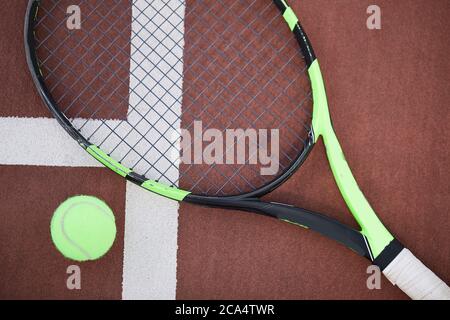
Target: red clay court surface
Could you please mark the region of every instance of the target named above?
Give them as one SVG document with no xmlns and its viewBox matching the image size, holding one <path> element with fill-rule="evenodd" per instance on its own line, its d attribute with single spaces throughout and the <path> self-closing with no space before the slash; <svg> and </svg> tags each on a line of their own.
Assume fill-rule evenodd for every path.
<svg viewBox="0 0 450 320">
<path fill-rule="evenodd" d="M 172 202 L 148 195 L 107 170 L 98 167 L 75 146 L 80 155 L 75 161 L 59 150 L 53 134 L 64 139 L 65 133 L 57 126 L 40 131 L 38 123 L 51 123 L 51 117 L 36 92 L 26 64 L 23 43 L 23 22 L 27 0 L 21 0 L 1 6 L 0 37 L 0 59 L 3 77 L 0 94 L 0 299 L 7 299 L 362 299 L 406 299 L 405 295 L 383 278 L 381 290 L 367 290 L 366 283 L 368 262 L 333 241 L 291 225 L 246 213 L 181 204 L 179 208 Z M 339 1 L 290 1 L 311 38 L 323 69 L 334 124 L 347 158 L 362 189 L 380 217 L 393 233 L 446 282 L 450 283 L 449 160 L 450 156 L 449 63 L 450 44 L 448 40 L 450 7 L 446 1 L 377 1 L 382 10 L 382 30 L 372 32 L 366 28 L 366 9 L 372 2 L 355 0 Z M 118 234 L 112 250 L 98 261 L 79 264 L 82 271 L 82 290 L 71 291 L 66 288 L 67 266 L 74 264 L 58 254 L 51 241 L 49 227 L 52 213 L 63 200 L 77 194 L 94 195 L 106 201 L 115 212 Z M 341 197 L 329 169 L 323 147 L 320 143 L 297 174 L 286 184 L 269 196 L 270 200 L 289 203 L 326 213 L 349 225 L 356 226 Z M 47 150 L 37 148 L 48 140 L 55 144 Z M 38 134 L 20 133 L 20 126 Z"/>
</svg>

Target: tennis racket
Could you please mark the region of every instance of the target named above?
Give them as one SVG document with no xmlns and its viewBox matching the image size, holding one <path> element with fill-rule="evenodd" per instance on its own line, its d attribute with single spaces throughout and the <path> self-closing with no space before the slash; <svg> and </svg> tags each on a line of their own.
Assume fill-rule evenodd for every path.
<svg viewBox="0 0 450 320">
<path fill-rule="evenodd" d="M 33 79 L 46 105 L 69 135 L 92 156 L 114 172 L 150 191 L 171 199 L 202 205 L 242 210 L 272 217 L 315 231 L 344 245 L 378 265 L 388 279 L 413 299 L 450 299 L 450 288 L 424 265 L 390 233 L 380 221 L 360 190 L 345 159 L 332 125 L 321 71 L 311 44 L 295 13 L 285 0 L 264 1 L 258 0 L 186 0 L 97 0 L 29 0 L 25 29 L 26 55 Z M 265 202 L 259 199 L 283 184 L 303 163 L 320 137 L 324 142 L 330 166 L 341 194 L 362 230 L 356 230 L 324 215 L 285 204 Z M 241 157 L 232 150 L 239 150 L 246 155 Z"/>
</svg>

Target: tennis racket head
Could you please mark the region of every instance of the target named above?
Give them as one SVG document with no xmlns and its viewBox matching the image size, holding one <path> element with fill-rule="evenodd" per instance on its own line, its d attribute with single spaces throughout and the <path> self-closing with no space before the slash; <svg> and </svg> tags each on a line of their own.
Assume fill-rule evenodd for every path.
<svg viewBox="0 0 450 320">
<path fill-rule="evenodd" d="M 105 165 L 125 177 L 155 192 L 181 201 L 189 193 L 200 199 L 243 196 L 260 196 L 279 186 L 303 163 L 314 143 L 312 127 L 312 95 L 308 69 L 315 56 L 309 42 L 284 1 L 237 0 L 231 1 L 83 1 L 30 0 L 26 28 L 27 57 L 35 82 L 49 109 L 73 138 Z M 223 139 L 211 153 L 211 142 L 220 135 Z M 218 161 L 217 152 L 222 152 L 222 161 Z M 210 151 L 206 160 L 205 151 Z"/>
</svg>

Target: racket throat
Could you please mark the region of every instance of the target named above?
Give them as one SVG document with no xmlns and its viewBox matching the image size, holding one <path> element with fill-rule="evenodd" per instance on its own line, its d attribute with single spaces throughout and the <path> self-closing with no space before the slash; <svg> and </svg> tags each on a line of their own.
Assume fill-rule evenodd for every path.
<svg viewBox="0 0 450 320">
<path fill-rule="evenodd" d="M 272 202 L 265 202 L 255 198 L 230 197 L 228 198 L 208 198 L 198 197 L 194 195 L 189 195 L 183 200 L 187 202 L 214 207 L 225 208 L 251 212 L 270 217 L 299 226 L 303 228 L 313 230 L 346 246 L 362 256 L 366 257 L 372 261 L 373 257 L 367 240 L 361 232 L 351 228 L 336 220 L 327 216 L 300 208 L 280 203 Z"/>
</svg>

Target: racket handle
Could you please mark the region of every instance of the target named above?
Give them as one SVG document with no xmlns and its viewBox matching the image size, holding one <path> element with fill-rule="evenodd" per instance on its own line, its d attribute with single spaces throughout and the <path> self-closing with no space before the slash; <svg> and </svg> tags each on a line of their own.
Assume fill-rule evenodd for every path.
<svg viewBox="0 0 450 320">
<path fill-rule="evenodd" d="M 383 271 L 384 275 L 388 278 L 391 283 L 397 286 L 411 298 L 415 300 L 450 300 L 450 289 L 444 281 L 443 281 L 429 269 L 407 249 L 405 247 Z"/>
</svg>

